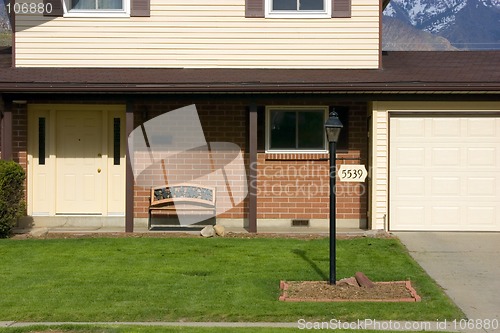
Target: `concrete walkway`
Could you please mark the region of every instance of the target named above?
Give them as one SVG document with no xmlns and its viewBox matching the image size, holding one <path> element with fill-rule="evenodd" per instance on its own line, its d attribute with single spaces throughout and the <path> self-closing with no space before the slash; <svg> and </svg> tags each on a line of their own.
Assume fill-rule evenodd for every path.
<svg viewBox="0 0 500 333">
<path fill-rule="evenodd" d="M 34 237 L 42 237 L 48 234 L 60 233 L 64 233 L 80 235 L 97 233 L 101 234 L 112 233 L 125 233 L 124 227 L 96 227 L 92 228 L 86 227 L 43 227 L 24 229 L 18 228 L 14 230 L 14 234 L 28 234 Z M 258 227 L 258 234 L 281 234 L 286 235 L 290 234 L 294 235 L 301 234 L 316 234 L 328 236 L 329 232 L 328 227 L 321 228 L 309 227 L 291 227 L 287 228 L 269 227 Z M 337 236 L 363 236 L 367 237 L 376 236 L 385 232 L 378 230 L 368 230 L 357 228 L 351 228 L 337 227 Z M 197 229 L 179 228 L 168 230 L 162 230 L 150 231 L 144 226 L 135 226 L 134 233 L 148 234 L 175 233 L 187 233 L 195 235 L 199 235 L 201 227 Z M 244 234 L 248 233 L 247 229 L 235 227 L 225 227 L 226 233 L 240 233 Z"/>
<path fill-rule="evenodd" d="M 441 285 L 454 302 L 463 310 L 467 318 L 482 322 L 494 320 L 500 321 L 500 233 L 470 233 L 448 232 L 399 232 L 394 234 L 405 244 L 412 256 L 437 283 Z M 494 329 L 482 329 L 470 330 L 467 332 L 500 332 L 500 328 Z"/>
</svg>

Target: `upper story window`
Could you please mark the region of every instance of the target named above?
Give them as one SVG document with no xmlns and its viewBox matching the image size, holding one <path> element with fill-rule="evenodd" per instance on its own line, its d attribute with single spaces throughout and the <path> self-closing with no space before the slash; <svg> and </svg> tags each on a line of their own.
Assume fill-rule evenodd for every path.
<svg viewBox="0 0 500 333">
<path fill-rule="evenodd" d="M 130 17 L 129 4 L 129 0 L 66 0 L 64 4 L 65 6 L 65 16 L 92 17 Z"/>
<path fill-rule="evenodd" d="M 271 18 L 327 18 L 331 17 L 331 0 L 266 0 L 266 17 Z"/>
<path fill-rule="evenodd" d="M 71 10 L 123 10 L 124 6 L 122 0 L 74 0 L 70 1 L 71 5 Z"/>
</svg>

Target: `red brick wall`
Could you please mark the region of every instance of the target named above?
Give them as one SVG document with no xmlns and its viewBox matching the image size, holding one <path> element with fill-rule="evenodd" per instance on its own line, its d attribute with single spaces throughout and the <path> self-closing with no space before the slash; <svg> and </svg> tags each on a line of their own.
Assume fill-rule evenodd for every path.
<svg viewBox="0 0 500 333">
<path fill-rule="evenodd" d="M 257 171 L 258 219 L 327 219 L 329 215 L 329 167 L 328 154 L 273 154 L 259 153 Z M 216 102 L 195 102 L 207 142 L 227 141 L 235 143 L 245 150 L 248 133 L 246 122 L 246 103 L 242 103 L 220 100 Z M 337 153 L 337 164 L 367 164 L 367 106 L 366 102 L 336 101 L 337 105 L 349 106 L 349 149 Z M 342 183 L 337 180 L 337 219 L 366 219 L 367 203 L 367 192 L 364 184 L 354 183 Z M 136 127 L 142 123 L 141 110 L 148 109 L 148 120 L 163 113 L 188 105 L 184 103 L 138 103 L 134 106 L 135 110 Z M 135 217 L 146 217 L 150 194 L 148 187 L 135 186 Z M 185 164 L 177 162 L 176 170 L 169 170 L 169 177 L 181 175 L 186 172 L 192 173 L 192 169 L 206 164 L 201 158 L 190 154 L 185 156 Z M 222 218 L 240 218 L 247 217 L 247 201 L 218 216 Z M 158 169 L 154 172 L 159 178 L 163 171 Z M 247 152 L 244 160 L 249 161 Z"/>
<path fill-rule="evenodd" d="M 12 155 L 12 159 L 20 164 L 26 171 L 27 161 L 27 116 L 26 105 L 21 105 L 15 104 L 10 106 L 10 109 L 12 113 Z M 1 148 L 1 141 L 0 142 L 0 150 Z M 1 134 L 0 139 L 1 140 Z"/>
<path fill-rule="evenodd" d="M 13 127 L 12 131 L 13 141 L 13 160 L 17 162 L 27 171 L 27 129 L 28 125 L 27 118 L 27 105 L 13 105 L 12 110 L 12 123 Z"/>
<path fill-rule="evenodd" d="M 134 116 L 136 127 L 141 125 L 143 121 L 143 111 L 147 109 L 147 119 L 151 119 L 165 113 L 195 103 L 204 133 L 206 142 L 230 142 L 239 146 L 242 150 L 243 157 L 246 143 L 246 104 L 242 103 L 228 102 L 221 100 L 215 102 L 205 101 L 192 103 L 188 101 L 180 102 L 143 102 L 139 101 L 133 106 L 135 111 Z M 144 186 L 135 185 L 134 216 L 140 218 L 147 218 L 150 196 L 150 188 L 154 181 L 158 182 L 165 179 L 164 172 L 170 181 L 188 182 L 189 177 L 197 174 L 201 176 L 216 171 L 217 158 L 225 159 L 224 154 L 210 153 L 210 159 L 205 151 L 191 151 L 181 153 L 176 156 L 166 159 L 167 168 L 162 168 L 161 165 L 148 169 L 144 177 L 139 178 L 137 182 Z M 246 213 L 246 200 L 233 208 L 233 203 L 218 196 L 217 209 L 219 218 L 242 218 Z M 243 172 L 226 167 L 225 172 L 229 183 L 233 180 L 241 180 Z M 202 185 L 217 187 L 219 193 L 226 188 L 226 184 L 222 184 L 214 178 L 209 177 Z M 149 161 L 149 157 L 139 153 L 135 155 L 135 161 Z M 237 197 L 242 195 L 243 188 L 232 188 L 232 196 Z"/>
<path fill-rule="evenodd" d="M 12 160 L 20 164 L 27 173 L 27 112 L 26 105 L 20 104 L 15 104 L 10 106 L 10 109 L 12 113 Z M 27 179 L 25 182 L 25 189 L 27 188 Z M 25 200 L 27 199 L 27 193 L 25 190 Z M 0 145 L 1 148 L 1 142 Z"/>
<path fill-rule="evenodd" d="M 328 154 L 271 154 L 259 153 L 258 157 L 257 214 L 257 219 L 319 219 L 328 217 L 329 187 L 329 174 Z"/>
<path fill-rule="evenodd" d="M 329 154 L 274 154 L 258 153 L 258 197 L 257 202 L 258 210 L 257 219 L 328 219 L 329 215 Z M 337 151 L 337 168 L 342 164 L 367 164 L 367 105 L 363 102 L 335 102 L 339 105 L 349 106 L 349 142 L 347 151 Z M 367 189 L 364 183 L 355 183 L 339 182 L 337 177 L 337 219 L 366 219 L 367 207 Z"/>
</svg>

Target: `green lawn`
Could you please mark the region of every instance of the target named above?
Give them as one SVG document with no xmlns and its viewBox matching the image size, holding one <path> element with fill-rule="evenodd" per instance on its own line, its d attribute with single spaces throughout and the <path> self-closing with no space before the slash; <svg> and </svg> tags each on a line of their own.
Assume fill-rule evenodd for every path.
<svg viewBox="0 0 500 333">
<path fill-rule="evenodd" d="M 286 303 L 278 301 L 280 280 L 326 280 L 328 273 L 328 239 L 302 240 L 297 239 L 181 238 L 83 238 L 79 239 L 28 240 L 0 240 L 0 321 L 93 321 L 261 321 L 294 322 L 302 318 L 313 321 L 372 319 L 389 320 L 439 320 L 461 318 L 462 314 L 423 271 L 408 255 L 398 240 L 365 238 L 337 241 L 338 278 L 354 275 L 355 271 L 362 271 L 375 281 L 385 281 L 410 279 L 424 300 L 419 303 Z"/>
<path fill-rule="evenodd" d="M 33 332 L 40 333 L 56 333 L 60 332 L 73 333 L 231 333 L 235 332 L 242 333 L 295 333 L 305 331 L 297 328 L 219 328 L 177 327 L 156 327 L 134 326 L 84 326 L 67 325 L 63 326 L 56 326 L 48 327 L 40 326 L 17 328 L 10 328 L 4 329 L 0 328 L 0 333 L 29 333 Z M 340 333 L 347 332 L 352 333 L 356 332 L 369 333 L 379 333 L 382 331 L 362 330 L 336 330 L 333 332 Z M 391 331 L 384 331 L 384 333 L 398 333 Z M 430 333 L 434 332 L 426 331 Z"/>
</svg>

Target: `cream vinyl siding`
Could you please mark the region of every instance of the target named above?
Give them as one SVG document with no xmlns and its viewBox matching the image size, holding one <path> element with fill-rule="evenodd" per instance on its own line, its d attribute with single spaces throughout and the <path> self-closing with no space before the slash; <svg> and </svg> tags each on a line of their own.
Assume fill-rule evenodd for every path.
<svg viewBox="0 0 500 333">
<path fill-rule="evenodd" d="M 418 118 L 419 113 L 427 115 L 465 117 L 472 114 L 479 113 L 486 116 L 490 114 L 497 117 L 500 112 L 500 103 L 496 102 L 416 102 L 409 101 L 405 102 L 373 102 L 372 121 L 371 125 L 372 129 L 371 137 L 372 165 L 370 166 L 372 187 L 371 188 L 371 225 L 372 229 L 387 229 L 390 223 L 392 216 L 390 215 L 391 207 L 390 196 L 391 198 L 390 188 L 392 176 L 390 168 L 390 123 L 391 115 L 412 115 Z"/>
<path fill-rule="evenodd" d="M 371 227 L 375 230 L 385 229 L 388 209 L 388 143 L 388 113 L 380 102 L 373 102 L 372 125 L 372 133 L 370 133 L 371 142 L 372 164 L 370 168 L 371 184 Z"/>
<path fill-rule="evenodd" d="M 125 67 L 252 68 L 377 68 L 379 63 L 379 0 L 352 0 L 352 18 L 296 19 L 245 18 L 244 0 L 193 0 L 183 1 L 151 0 L 151 17 L 113 18 L 88 18 L 60 17 L 54 18 L 19 14 L 16 18 L 16 67 Z"/>
</svg>

